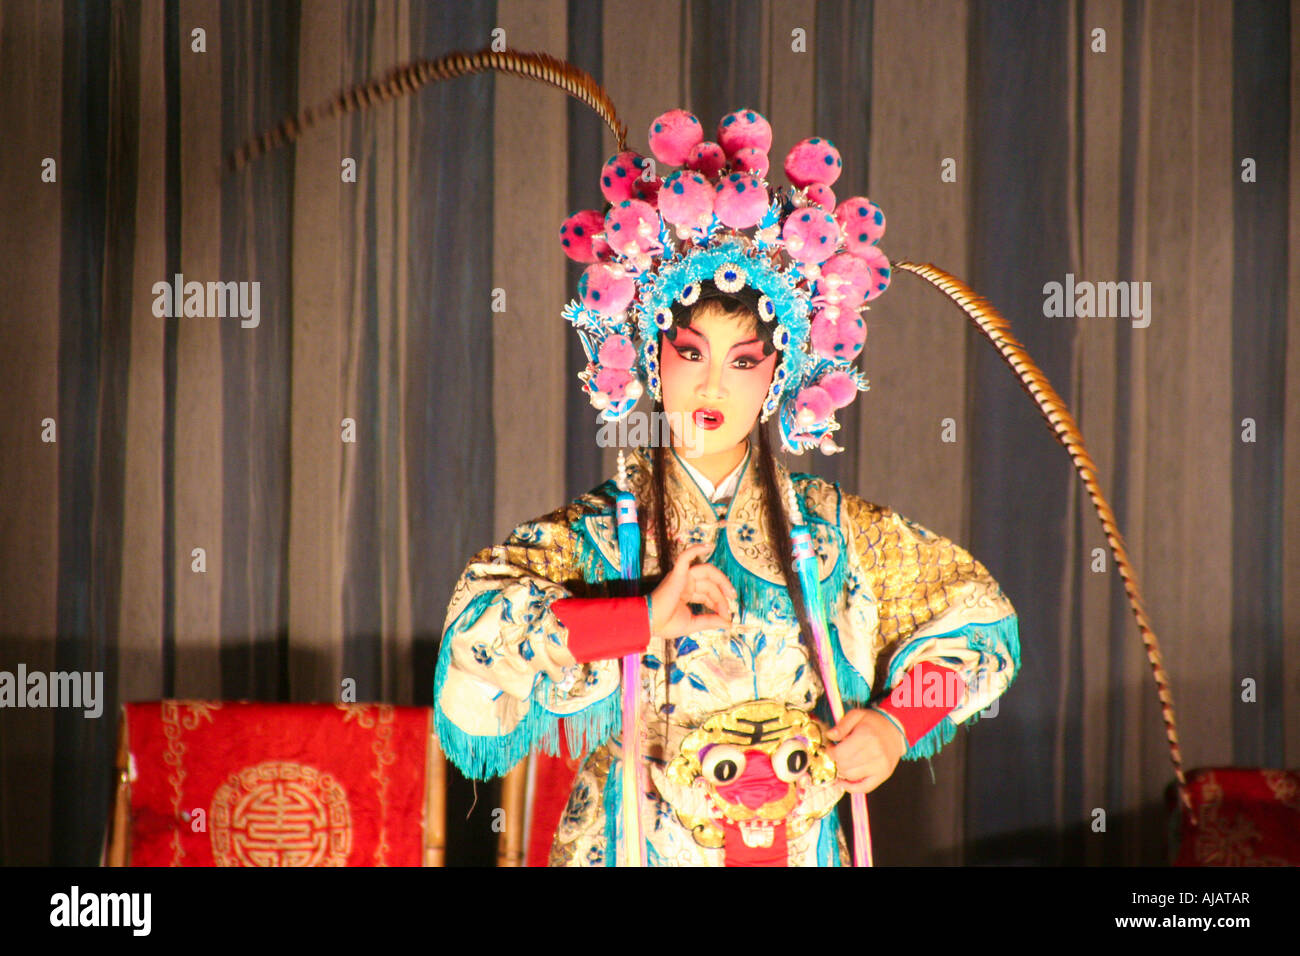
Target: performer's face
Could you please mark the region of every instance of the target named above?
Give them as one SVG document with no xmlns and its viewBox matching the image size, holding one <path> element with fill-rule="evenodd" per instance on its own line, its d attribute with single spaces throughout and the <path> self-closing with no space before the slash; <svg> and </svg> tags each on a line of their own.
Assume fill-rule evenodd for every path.
<svg viewBox="0 0 1300 956">
<path fill-rule="evenodd" d="M 679 325 L 674 339 L 660 335 L 662 400 L 677 444 L 688 457 L 697 458 L 728 451 L 746 439 L 753 428 L 770 385 L 779 356 L 775 350 L 765 356 L 763 342 L 757 331 L 757 317 L 750 313 L 729 313 L 718 303 L 707 300 L 694 311 L 689 325 Z"/>
</svg>

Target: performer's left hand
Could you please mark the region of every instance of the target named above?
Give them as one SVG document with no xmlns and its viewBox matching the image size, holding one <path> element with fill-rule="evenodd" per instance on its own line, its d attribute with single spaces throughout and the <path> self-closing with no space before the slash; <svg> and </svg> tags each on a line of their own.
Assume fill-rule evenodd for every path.
<svg viewBox="0 0 1300 956">
<path fill-rule="evenodd" d="M 848 711 L 838 724 L 826 731 L 825 735 L 833 744 L 827 749 L 837 766 L 839 781 L 848 792 L 869 793 L 891 776 L 906 748 L 904 739 L 897 727 L 884 715 L 870 709 L 856 709 Z"/>
</svg>

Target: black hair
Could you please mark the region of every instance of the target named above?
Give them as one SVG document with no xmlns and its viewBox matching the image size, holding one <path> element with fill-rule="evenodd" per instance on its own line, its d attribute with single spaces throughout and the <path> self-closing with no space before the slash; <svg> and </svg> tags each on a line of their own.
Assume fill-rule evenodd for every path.
<svg viewBox="0 0 1300 956">
<path fill-rule="evenodd" d="M 773 542 L 799 627 L 801 639 L 807 649 L 811 668 L 821 677 L 800 581 L 794 569 L 791 527 L 778 481 L 776 463 L 769 434 L 772 423 L 759 422 L 756 455 L 752 449 L 751 468 L 756 465 L 768 528 L 775 538 Z M 692 317 L 705 302 L 717 301 L 729 315 L 751 314 L 766 355 L 773 351 L 771 324 L 759 320 L 758 293 L 747 287 L 733 294 L 718 290 L 714 283 L 705 281 L 698 301 L 689 306 L 674 304 L 674 324 L 662 334 L 671 341 L 679 325 L 689 326 Z M 653 534 L 659 557 L 659 574 L 666 575 L 671 568 L 674 557 L 668 536 L 665 504 L 667 459 L 669 452 L 661 442 L 655 442 L 652 451 L 651 513 L 640 515 L 642 540 Z M 664 668 L 670 673 L 675 654 L 672 641 L 668 641 Z M 661 398 L 654 403 L 655 422 L 664 411 Z"/>
<path fill-rule="evenodd" d="M 772 338 L 772 325 L 759 320 L 759 293 L 746 285 L 732 294 L 719 289 L 712 280 L 704 280 L 701 284 L 701 291 L 696 301 L 688 306 L 676 301 L 672 307 L 673 323 L 663 334 L 670 341 L 674 341 L 679 327 L 689 327 L 694 315 L 707 302 L 716 301 L 725 313 L 732 316 L 746 314 L 753 316 L 757 334 L 762 344 L 764 358 L 776 350 Z"/>
</svg>

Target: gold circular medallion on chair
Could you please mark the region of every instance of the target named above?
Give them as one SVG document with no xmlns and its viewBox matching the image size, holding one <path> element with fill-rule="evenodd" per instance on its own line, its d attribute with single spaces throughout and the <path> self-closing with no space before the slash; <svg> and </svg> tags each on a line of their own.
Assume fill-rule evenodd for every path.
<svg viewBox="0 0 1300 956">
<path fill-rule="evenodd" d="M 285 761 L 267 761 L 235 772 L 215 792 L 209 814 L 214 862 L 219 866 L 346 866 L 352 842 L 351 813 L 344 789 L 334 778 L 311 766 Z"/>
</svg>

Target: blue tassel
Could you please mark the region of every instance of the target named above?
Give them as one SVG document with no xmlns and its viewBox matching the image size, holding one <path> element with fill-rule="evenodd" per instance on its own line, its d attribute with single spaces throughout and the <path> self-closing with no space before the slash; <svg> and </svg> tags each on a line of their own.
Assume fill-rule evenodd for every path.
<svg viewBox="0 0 1300 956">
<path fill-rule="evenodd" d="M 645 865 L 647 856 L 643 841 L 640 786 L 637 781 L 642 771 L 642 732 L 638 695 L 640 681 L 641 659 L 639 652 L 624 657 L 621 691 L 624 765 L 620 774 L 629 778 L 620 782 L 623 793 L 619 816 L 623 819 L 628 850 L 624 856 L 629 866 Z M 620 570 L 626 592 L 631 594 L 640 576 L 640 537 L 635 496 L 626 490 L 625 456 L 620 450 L 618 458 L 618 491 L 615 497 L 616 529 L 620 561 Z"/>
<path fill-rule="evenodd" d="M 615 502 L 621 578 L 625 581 L 637 581 L 641 575 L 641 544 L 635 497 L 630 492 L 621 491 L 617 493 Z"/>
<path fill-rule="evenodd" d="M 796 571 L 804 597 L 806 611 L 810 620 L 820 618 L 824 619 L 824 609 L 826 605 L 823 599 L 819 577 L 819 563 L 814 553 L 794 561 Z M 797 540 L 801 537 L 810 535 L 805 525 L 799 524 L 792 528 L 791 537 Z"/>
<path fill-rule="evenodd" d="M 871 682 L 850 664 L 842 649 L 838 629 L 826 611 L 830 608 L 838 606 L 847 573 L 846 552 L 848 546 L 840 529 L 815 514 L 805 515 L 797 494 L 795 500 L 802 522 L 791 528 L 791 539 L 796 541 L 803 535 L 811 536 L 810 525 L 817 523 L 825 525 L 833 531 L 839 548 L 839 557 L 830 577 L 817 587 L 818 562 L 814 554 L 796 560 L 795 565 L 805 596 L 806 609 L 810 619 L 820 614 L 826 624 L 827 638 L 835 665 L 837 684 L 845 710 L 868 702 L 872 693 Z M 832 716 L 827 708 L 825 715 L 828 720 Z M 801 550 L 795 546 L 796 555 Z"/>
<path fill-rule="evenodd" d="M 605 866 L 617 867 L 621 835 L 622 775 L 621 760 L 611 759 L 608 774 L 605 781 L 604 798 Z"/>
</svg>

